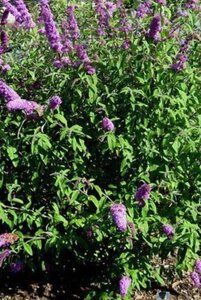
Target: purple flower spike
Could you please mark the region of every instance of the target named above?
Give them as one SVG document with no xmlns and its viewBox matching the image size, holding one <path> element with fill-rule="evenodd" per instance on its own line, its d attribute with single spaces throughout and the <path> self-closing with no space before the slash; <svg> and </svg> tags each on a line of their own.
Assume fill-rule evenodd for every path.
<svg viewBox="0 0 201 300">
<path fill-rule="evenodd" d="M 131 41 L 127 39 L 123 42 L 122 47 L 122 48 L 126 50 L 130 48 L 131 46 Z"/>
<path fill-rule="evenodd" d="M 1 79 L 0 82 L 0 94 L 7 102 L 15 100 L 20 99 L 20 96 L 11 88 L 4 82 Z"/>
<path fill-rule="evenodd" d="M 102 121 L 101 125 L 102 129 L 103 129 L 107 131 L 113 131 L 114 129 L 115 128 L 113 123 L 109 118 L 105 117 Z"/>
<path fill-rule="evenodd" d="M 80 31 L 78 26 L 77 21 L 75 17 L 75 8 L 77 7 L 70 5 L 72 6 L 68 6 L 67 10 L 68 24 L 68 28 L 67 28 L 72 39 L 73 40 L 77 40 L 80 36 Z"/>
<path fill-rule="evenodd" d="M 60 97 L 58 96 L 54 96 L 50 99 L 49 104 L 50 109 L 54 110 L 58 108 L 62 103 L 62 101 Z"/>
<path fill-rule="evenodd" d="M 32 19 L 32 17 L 27 8 L 23 0 L 15 0 L 15 4 L 17 9 L 20 14 L 22 22 L 24 27 L 28 29 L 35 27 L 36 25 Z"/>
<path fill-rule="evenodd" d="M 196 288 L 200 287 L 200 281 L 199 274 L 198 273 L 194 271 L 194 272 L 191 273 L 191 277 L 193 284 Z"/>
<path fill-rule="evenodd" d="M 159 15 L 155 16 L 154 16 L 151 22 L 149 31 L 148 36 L 154 40 L 154 41 L 158 41 L 159 39 L 159 34 L 161 30 L 161 19 Z"/>
<path fill-rule="evenodd" d="M 174 230 L 172 226 L 168 224 L 164 224 L 162 227 L 164 233 L 169 239 L 173 239 L 172 238 L 174 234 Z"/>
<path fill-rule="evenodd" d="M 86 45 L 82 44 L 77 44 L 75 48 L 76 52 L 77 55 L 80 60 L 80 64 L 83 64 L 86 70 L 89 75 L 93 75 L 95 73 L 95 69 L 92 65 L 91 61 L 88 56 L 86 48 Z M 79 63 L 78 64 L 79 66 Z"/>
<path fill-rule="evenodd" d="M 119 231 L 126 231 L 127 227 L 127 220 L 126 209 L 125 205 L 121 204 L 113 204 L 110 209 L 110 212 L 113 220 L 115 224 Z"/>
<path fill-rule="evenodd" d="M 30 101 L 23 99 L 16 99 L 18 100 L 14 100 L 7 103 L 6 106 L 9 111 L 15 111 L 19 110 L 23 111 L 28 115 L 29 115 L 33 114 L 34 110 L 35 110 L 40 107 L 39 106 L 35 101 Z"/>
<path fill-rule="evenodd" d="M 56 24 L 54 20 L 54 18 L 48 3 L 48 0 L 40 0 L 41 14 L 45 27 L 45 32 L 48 39 L 50 45 L 53 50 L 60 53 L 62 50 L 61 38 L 59 32 L 57 31 Z"/>
<path fill-rule="evenodd" d="M 200 273 L 201 273 L 201 259 L 197 259 L 195 263 L 195 267 L 197 272 Z"/>
<path fill-rule="evenodd" d="M 145 205 L 145 201 L 143 201 L 149 199 L 150 195 L 151 189 L 150 185 L 146 183 L 145 183 L 141 185 L 138 189 L 135 195 L 136 200 L 137 199 L 140 206 L 144 206 Z"/>
<path fill-rule="evenodd" d="M 150 6 L 151 8 L 151 1 L 145 1 L 145 2 L 140 4 L 137 8 L 136 14 L 138 16 L 136 17 L 143 18 L 148 15 L 151 11 Z"/>
<path fill-rule="evenodd" d="M 9 0 L 2 0 L 2 3 L 3 5 L 9 12 L 11 14 L 14 16 L 16 21 L 17 21 L 20 25 L 23 21 L 21 17 L 20 12 L 18 12 L 17 8 L 11 4 L 10 4 Z"/>
<path fill-rule="evenodd" d="M 119 282 L 119 288 L 120 294 L 123 298 L 124 297 L 127 295 L 129 287 L 130 287 L 131 283 L 131 278 L 130 278 L 127 276 L 122 276 L 122 277 Z"/>
</svg>

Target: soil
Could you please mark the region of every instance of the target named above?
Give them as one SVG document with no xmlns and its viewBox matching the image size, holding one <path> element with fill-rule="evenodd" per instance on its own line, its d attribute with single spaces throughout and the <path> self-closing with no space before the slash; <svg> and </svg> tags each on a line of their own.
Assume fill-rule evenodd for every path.
<svg viewBox="0 0 201 300">
<path fill-rule="evenodd" d="M 49 299 L 68 300 L 79 299 L 84 300 L 87 291 L 93 289 L 93 284 L 83 285 L 81 281 L 75 276 L 71 276 L 70 280 L 67 278 L 61 278 L 58 274 L 53 278 L 47 277 L 46 275 L 39 278 L 35 277 L 36 278 L 31 278 L 26 274 L 21 275 L 17 274 L 15 276 L 9 277 L 5 277 L 1 280 L 0 295 L 0 300 L 45 300 Z M 171 300 L 201 300 L 201 291 L 193 288 L 188 275 L 181 280 L 175 280 L 171 287 L 161 288 L 157 287 L 153 287 L 152 291 L 135 291 L 134 295 L 132 300 L 156 300 L 157 291 L 169 291 L 171 295 Z"/>
</svg>

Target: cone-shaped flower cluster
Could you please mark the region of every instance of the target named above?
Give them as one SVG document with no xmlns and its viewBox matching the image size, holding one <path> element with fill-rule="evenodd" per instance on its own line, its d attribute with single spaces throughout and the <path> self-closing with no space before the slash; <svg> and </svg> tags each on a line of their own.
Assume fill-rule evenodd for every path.
<svg viewBox="0 0 201 300">
<path fill-rule="evenodd" d="M 149 184 L 145 183 L 141 185 L 138 189 L 135 195 L 136 200 L 137 199 L 140 206 L 144 206 L 145 204 L 145 200 L 147 200 L 150 196 L 151 188 Z"/>
<path fill-rule="evenodd" d="M 197 272 L 193 271 L 191 274 L 191 277 L 193 284 L 196 288 L 200 287 L 201 284 L 199 274 Z"/>
<path fill-rule="evenodd" d="M 106 131 L 113 131 L 114 129 L 115 128 L 113 123 L 109 118 L 105 117 L 104 117 L 101 124 L 102 129 L 104 129 Z"/>
<path fill-rule="evenodd" d="M 127 227 L 127 220 L 126 209 L 125 205 L 121 204 L 113 204 L 110 209 L 110 212 L 113 220 L 115 224 L 119 231 L 126 231 Z"/>
<path fill-rule="evenodd" d="M 148 31 L 148 36 L 154 40 L 155 41 L 159 41 L 159 34 L 161 30 L 161 17 L 158 15 L 157 15 L 153 17 L 151 22 L 149 32 Z"/>
<path fill-rule="evenodd" d="M 50 109 L 54 110 L 58 108 L 62 103 L 62 101 L 60 97 L 58 96 L 54 96 L 50 99 L 49 104 Z"/>
<path fill-rule="evenodd" d="M 55 24 L 54 18 L 48 3 L 48 0 L 40 0 L 41 13 L 41 17 L 44 23 L 45 27 L 45 32 L 48 39 L 50 45 L 53 50 L 60 53 L 62 52 L 62 48 L 61 39 L 60 35 L 56 27 L 56 22 Z"/>
<path fill-rule="evenodd" d="M 129 287 L 130 287 L 131 283 L 131 278 L 130 278 L 127 276 L 122 276 L 122 277 L 119 282 L 119 288 L 120 294 L 123 298 L 124 297 L 127 295 Z"/>
<path fill-rule="evenodd" d="M 34 101 L 30 101 L 23 99 L 21 99 L 19 95 L 11 88 L 4 82 L 1 79 L 0 81 L 0 95 L 7 101 L 6 106 L 9 111 L 13 111 L 20 110 L 26 113 L 26 115 L 32 115 L 36 109 L 40 108 L 40 105 L 38 104 Z"/>
<path fill-rule="evenodd" d="M 163 233 L 170 239 L 172 239 L 172 238 L 174 234 L 174 230 L 172 226 L 168 224 L 163 224 L 162 229 L 163 229 Z"/>
<path fill-rule="evenodd" d="M 142 18 L 143 18 L 148 15 L 151 11 L 150 6 L 151 8 L 151 1 L 147 0 L 143 3 L 139 4 L 139 7 L 138 5 L 136 13 L 137 17 Z"/>
</svg>

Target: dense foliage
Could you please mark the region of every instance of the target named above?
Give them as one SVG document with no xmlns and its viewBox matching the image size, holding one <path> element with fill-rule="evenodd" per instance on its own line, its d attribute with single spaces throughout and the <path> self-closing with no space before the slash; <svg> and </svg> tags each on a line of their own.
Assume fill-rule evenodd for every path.
<svg viewBox="0 0 201 300">
<path fill-rule="evenodd" d="M 118 299 L 118 279 L 122 297 L 134 290 L 151 286 L 151 281 L 157 281 L 162 285 L 173 280 L 175 275 L 193 271 L 195 260 L 200 256 L 200 215 L 201 172 L 200 161 L 201 129 L 201 51 L 200 34 L 201 18 L 199 2 L 193 1 L 155 1 L 115 1 L 70 1 L 68 8 L 65 0 L 40 0 L 38 5 L 27 2 L 30 14 L 26 11 L 22 0 L 9 1 L 1 0 L 6 9 L 15 15 L 15 24 L 12 17 L 2 12 L 1 33 L 1 71 L 0 88 L 1 112 L 0 127 L 1 141 L 0 164 L 0 185 L 1 195 L 0 210 L 1 230 L 0 243 L 2 247 L 1 260 L 5 268 L 20 261 L 33 270 L 40 268 L 48 271 L 50 265 L 64 265 L 68 255 L 76 256 L 76 263 L 93 264 L 100 267 L 100 294 L 94 291 L 90 293 L 87 299 Z M 171 255 L 173 261 L 168 270 L 162 266 L 162 262 Z"/>
</svg>

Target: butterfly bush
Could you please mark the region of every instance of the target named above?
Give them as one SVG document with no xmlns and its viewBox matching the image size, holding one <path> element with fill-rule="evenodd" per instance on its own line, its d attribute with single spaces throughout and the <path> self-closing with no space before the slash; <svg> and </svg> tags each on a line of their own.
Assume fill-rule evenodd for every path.
<svg viewBox="0 0 201 300">
<path fill-rule="evenodd" d="M 190 277 L 195 288 L 200 286 L 200 259 L 195 260 L 200 254 L 199 201 L 201 176 L 199 167 L 200 127 L 200 28 L 199 3 L 195 1 L 184 1 L 180 3 L 162 0 L 126 1 L 109 1 L 105 0 L 77 1 L 75 5 L 66 1 L 55 1 L 41 0 L 28 6 L 26 0 L 2 1 L 5 11 L 1 13 L 0 58 L 1 153 L 0 168 L 0 185 L 1 195 L 0 208 L 2 233 L 0 237 L 0 266 L 15 273 L 24 268 L 25 272 L 31 268 L 37 272 L 46 266 L 54 270 L 70 270 L 66 252 L 70 258 L 70 269 L 85 266 L 98 266 L 99 276 L 93 277 L 100 290 L 90 289 L 82 298 L 97 299 L 103 295 L 107 299 L 128 298 L 128 289 L 132 294 L 137 289 L 149 288 L 153 282 L 171 284 L 174 277 Z M 15 23 L 10 26 L 9 16 L 13 15 Z M 160 258 L 168 267 L 163 268 Z M 174 266 L 170 264 L 173 255 Z"/>
</svg>

